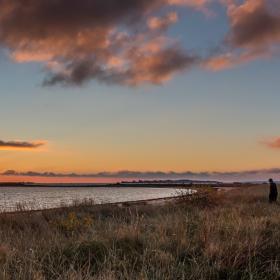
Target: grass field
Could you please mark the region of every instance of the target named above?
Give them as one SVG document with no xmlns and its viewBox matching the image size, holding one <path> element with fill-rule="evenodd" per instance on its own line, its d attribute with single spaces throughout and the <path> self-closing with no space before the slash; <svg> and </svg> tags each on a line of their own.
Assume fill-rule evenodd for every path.
<svg viewBox="0 0 280 280">
<path fill-rule="evenodd" d="M 280 279 L 280 204 L 271 205 L 267 201 L 268 186 L 258 186 L 244 187 L 226 192 L 218 192 L 210 189 L 188 198 L 181 197 L 179 201 L 163 205 L 144 205 L 127 207 L 82 205 L 72 208 L 38 212 L 11 214 L 0 214 L 0 260 L 1 272 L 0 279 L 52 280 L 59 279 L 100 279 L 108 280 L 121 279 L 153 279 L 157 280 L 172 279 Z"/>
</svg>

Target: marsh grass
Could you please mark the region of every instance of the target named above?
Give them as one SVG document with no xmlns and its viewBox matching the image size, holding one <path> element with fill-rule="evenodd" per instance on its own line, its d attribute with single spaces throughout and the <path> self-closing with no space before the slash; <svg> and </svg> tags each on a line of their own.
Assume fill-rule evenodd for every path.
<svg viewBox="0 0 280 280">
<path fill-rule="evenodd" d="M 94 205 L 91 203 L 77 204 L 72 207 L 47 211 L 10 214 L 0 214 L 0 262 L 1 272 L 0 279 L 52 280 L 59 279 L 79 280 L 86 279 L 106 280 L 125 279 L 134 280 L 156 279 L 267 279 L 280 279 L 280 205 L 267 203 L 267 186 L 254 186 L 241 188 L 227 192 L 218 192 L 211 189 L 202 190 L 191 196 L 182 196 L 174 202 L 164 205 L 142 205 L 126 207 Z"/>
</svg>

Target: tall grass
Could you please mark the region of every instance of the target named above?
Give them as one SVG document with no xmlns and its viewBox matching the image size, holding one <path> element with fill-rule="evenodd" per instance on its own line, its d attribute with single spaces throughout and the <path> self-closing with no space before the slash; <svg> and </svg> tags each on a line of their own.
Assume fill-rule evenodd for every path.
<svg viewBox="0 0 280 280">
<path fill-rule="evenodd" d="M 92 279 L 104 280 L 127 279 L 131 280 L 158 279 L 273 279 L 280 279 L 280 208 L 277 204 L 272 205 L 267 202 L 267 189 L 263 186 L 246 187 L 228 192 L 216 192 L 212 191 L 200 192 L 190 197 L 182 197 L 175 203 L 154 206 L 148 205 L 125 207 L 92 205 L 86 204 L 69 208 L 38 212 L 10 214 L 0 214 L 0 262 L 1 272 L 0 279 L 24 279 L 29 280 L 51 279 L 87 280 Z"/>
</svg>

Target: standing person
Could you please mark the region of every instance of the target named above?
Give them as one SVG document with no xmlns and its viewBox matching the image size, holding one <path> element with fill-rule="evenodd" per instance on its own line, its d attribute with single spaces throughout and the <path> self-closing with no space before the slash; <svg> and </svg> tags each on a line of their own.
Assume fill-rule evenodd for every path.
<svg viewBox="0 0 280 280">
<path fill-rule="evenodd" d="M 270 189 L 269 197 L 269 201 L 270 203 L 278 201 L 277 200 L 278 193 L 277 189 L 277 186 L 273 180 L 274 179 L 269 179 Z"/>
</svg>

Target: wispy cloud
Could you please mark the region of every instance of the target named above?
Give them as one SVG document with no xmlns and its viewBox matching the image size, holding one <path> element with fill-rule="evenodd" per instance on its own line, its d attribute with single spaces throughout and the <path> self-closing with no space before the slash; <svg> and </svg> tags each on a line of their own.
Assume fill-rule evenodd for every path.
<svg viewBox="0 0 280 280">
<path fill-rule="evenodd" d="M 206 60 L 204 66 L 208 69 L 216 71 L 227 69 L 258 59 L 271 57 L 279 52 L 280 34 L 280 2 L 277 0 L 246 0 L 241 2 L 234 0 L 220 0 L 227 8 L 227 13 L 229 20 L 230 27 L 228 32 L 224 41 L 223 51 L 211 57 Z"/>
<path fill-rule="evenodd" d="M 269 148 L 276 149 L 280 149 L 280 137 L 279 137 L 269 140 L 267 140 L 260 142 Z"/>
<path fill-rule="evenodd" d="M 22 150 L 31 149 L 36 149 L 46 144 L 45 143 L 45 142 L 40 141 L 36 142 L 20 141 L 6 141 L 0 140 L 0 150 L 3 149 L 7 150 L 24 149 Z"/>
</svg>

